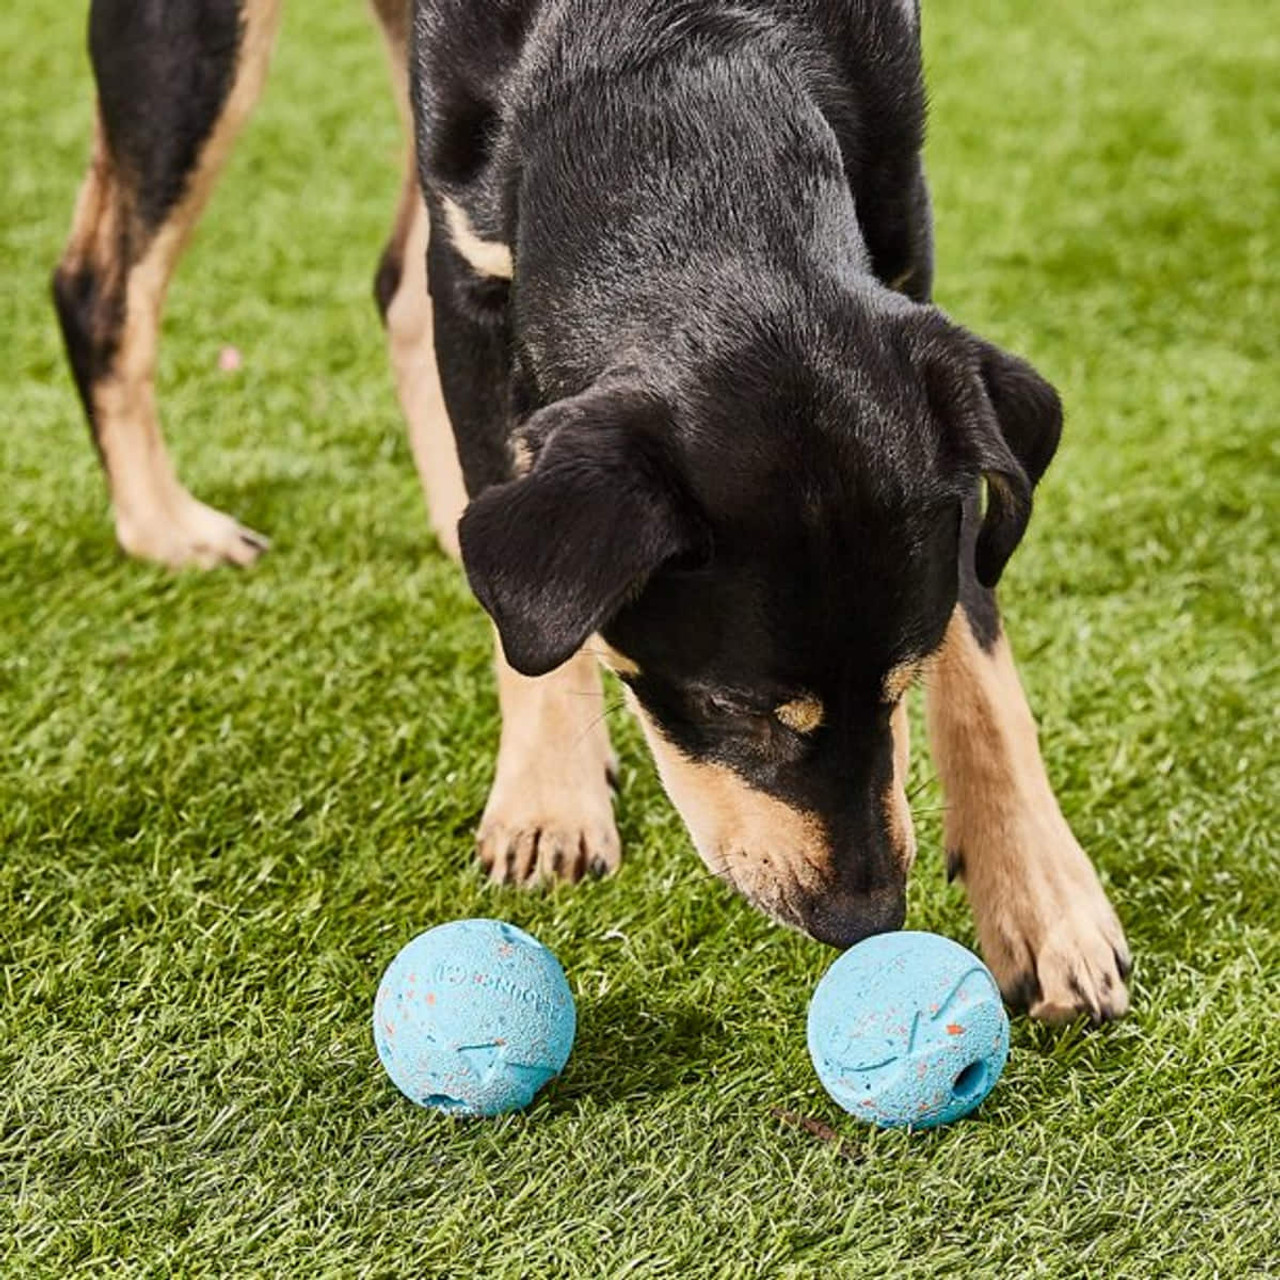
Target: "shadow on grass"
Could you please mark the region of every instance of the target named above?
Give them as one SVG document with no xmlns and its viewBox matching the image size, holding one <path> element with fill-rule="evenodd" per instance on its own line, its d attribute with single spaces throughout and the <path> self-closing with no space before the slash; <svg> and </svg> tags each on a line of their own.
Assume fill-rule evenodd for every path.
<svg viewBox="0 0 1280 1280">
<path fill-rule="evenodd" d="M 320 472 L 314 477 L 253 476 L 240 480 L 205 483 L 186 477 L 196 498 L 267 536 L 273 542 L 267 564 L 289 557 L 296 565 L 308 566 L 319 560 L 349 567 L 360 565 L 418 568 L 426 557 L 446 567 L 451 562 L 432 532 L 425 503 L 410 507 L 407 520 L 386 517 L 379 511 L 377 486 L 383 478 L 370 473 L 367 492 L 352 496 L 344 519 L 327 519 L 318 497 L 328 489 L 328 478 Z M 102 499 L 92 498 L 92 510 L 66 508 L 52 530 L 21 539 L 25 580 L 59 580 L 76 571 L 96 578 L 147 564 L 129 559 L 117 546 L 103 482 Z M 32 513 L 29 522 L 47 519 L 47 513 Z M 167 571 L 155 569 L 158 578 Z"/>
<path fill-rule="evenodd" d="M 257 475 L 236 481 L 206 485 L 196 496 L 273 539 L 272 556 L 278 560 L 287 552 L 301 564 L 322 561 L 349 567 L 377 564 L 417 568 L 426 555 L 448 565 L 448 558 L 432 534 L 426 506 L 415 493 L 404 519 L 386 517 L 386 499 L 377 488 L 385 479 L 370 466 L 363 488 L 344 496 L 342 517 L 337 519 L 319 506 L 319 497 L 332 482 L 319 465 L 313 474 L 297 478 L 277 475 Z"/>
<path fill-rule="evenodd" d="M 587 1095 L 605 1103 L 643 1099 L 706 1077 L 729 1038 L 723 1023 L 705 1009 L 688 1004 L 662 1005 L 648 1004 L 636 993 L 622 992 L 594 1001 L 580 1000 L 578 1034 L 571 1060 L 556 1088 L 551 1104 L 558 1110 Z"/>
</svg>

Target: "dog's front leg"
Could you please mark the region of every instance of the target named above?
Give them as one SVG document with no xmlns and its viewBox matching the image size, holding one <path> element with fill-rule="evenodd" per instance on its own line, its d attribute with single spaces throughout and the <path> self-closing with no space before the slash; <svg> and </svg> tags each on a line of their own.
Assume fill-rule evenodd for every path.
<svg viewBox="0 0 1280 1280">
<path fill-rule="evenodd" d="M 610 778 L 615 767 L 605 718 L 604 697 L 596 661 L 583 650 L 550 674 L 531 679 L 515 671 L 504 659 L 499 644 L 496 661 L 502 725 L 495 780 L 481 822 L 477 839 L 479 860 L 494 882 L 527 884 L 555 880 L 577 881 L 586 874 L 603 875 L 616 869 L 620 861 L 620 844 L 613 816 Z"/>
<path fill-rule="evenodd" d="M 1128 1008 L 1129 953 L 1124 934 L 1090 862 L 1070 830 L 1053 793 L 1039 752 L 1036 728 L 991 599 L 985 603 L 990 617 L 975 628 L 964 608 L 957 607 L 928 685 L 928 717 L 931 740 L 947 803 L 944 825 L 951 871 L 963 878 L 971 901 L 983 954 L 1007 999 L 1045 1021 L 1062 1021 L 1084 1013 L 1097 1022 L 1122 1015 Z"/>
</svg>

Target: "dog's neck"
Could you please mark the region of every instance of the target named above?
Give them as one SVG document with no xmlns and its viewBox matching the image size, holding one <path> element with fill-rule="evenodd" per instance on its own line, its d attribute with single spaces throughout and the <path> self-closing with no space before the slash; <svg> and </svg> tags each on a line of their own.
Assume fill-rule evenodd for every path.
<svg viewBox="0 0 1280 1280">
<path fill-rule="evenodd" d="M 636 73 L 612 84 L 604 102 L 586 92 L 567 95 L 568 107 L 525 122 L 525 159 L 517 191 L 519 240 L 514 297 L 516 337 L 544 396 L 571 394 L 606 368 L 643 353 L 660 358 L 674 344 L 713 343 L 748 330 L 759 317 L 789 305 L 807 290 L 879 291 L 834 133 L 799 75 L 741 54 L 713 78 L 696 66 Z"/>
</svg>

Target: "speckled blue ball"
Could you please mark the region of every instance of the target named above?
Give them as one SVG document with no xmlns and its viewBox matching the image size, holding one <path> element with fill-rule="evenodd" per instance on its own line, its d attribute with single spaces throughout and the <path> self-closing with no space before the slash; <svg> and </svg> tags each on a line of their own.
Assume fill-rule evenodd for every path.
<svg viewBox="0 0 1280 1280">
<path fill-rule="evenodd" d="M 394 1083 L 413 1103 L 462 1116 L 490 1116 L 526 1107 L 540 1088 L 561 1072 L 568 1059 L 576 1032 L 576 1010 L 569 985 L 557 958 L 537 940 L 513 925 L 489 919 L 465 919 L 436 927 L 416 937 L 401 950 L 382 976 L 374 1006 L 374 1037 L 379 1058 Z"/>
<path fill-rule="evenodd" d="M 904 931 L 875 936 L 859 943 L 836 960 L 816 988 L 808 1014 L 808 1045 L 818 1076 L 833 1099 L 850 1114 L 883 1127 L 930 1128 L 956 1120 L 975 1109 L 998 1081 L 1009 1054 L 1009 1023 L 996 982 L 979 957 L 949 939 L 925 932 Z"/>
</svg>

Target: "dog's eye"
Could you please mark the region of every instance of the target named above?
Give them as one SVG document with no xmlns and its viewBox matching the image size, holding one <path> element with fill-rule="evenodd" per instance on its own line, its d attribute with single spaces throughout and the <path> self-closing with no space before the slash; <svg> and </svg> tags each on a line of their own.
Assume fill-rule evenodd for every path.
<svg viewBox="0 0 1280 1280">
<path fill-rule="evenodd" d="M 685 690 L 689 710 L 699 723 L 702 732 L 724 749 L 775 762 L 797 759 L 808 747 L 809 737 L 821 723 L 822 707 L 816 699 L 802 697 L 778 705 L 773 697 L 756 698 L 728 689 L 703 687 Z"/>
<path fill-rule="evenodd" d="M 722 687 L 711 687 L 698 685 L 686 688 L 686 697 L 690 708 L 697 718 L 707 721 L 741 726 L 748 722 L 768 721 L 769 715 L 768 710 L 761 707 L 745 693 Z"/>
<path fill-rule="evenodd" d="M 730 718 L 740 718 L 758 714 L 747 706 L 743 700 L 727 692 L 708 690 L 700 690 L 697 695 L 697 700 L 703 710 L 712 716 Z"/>
</svg>

